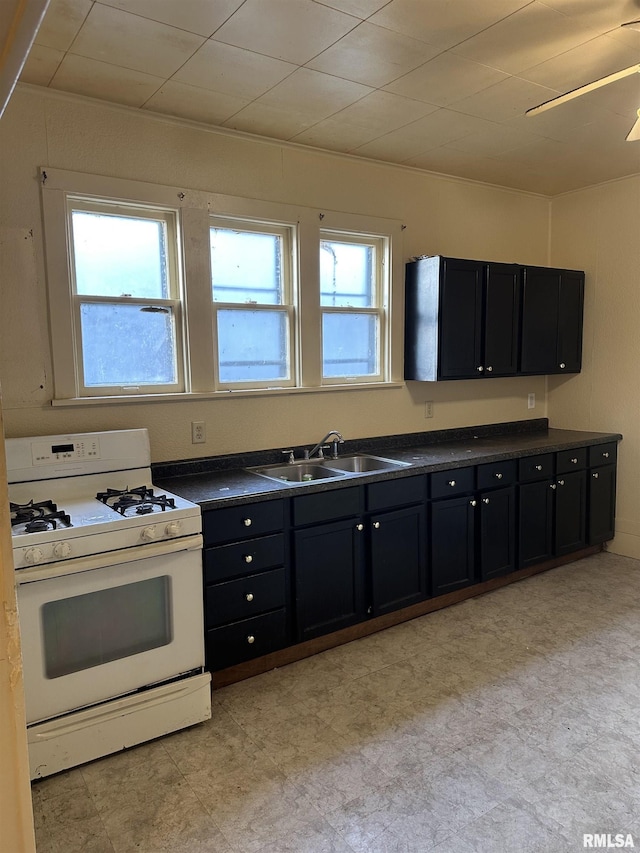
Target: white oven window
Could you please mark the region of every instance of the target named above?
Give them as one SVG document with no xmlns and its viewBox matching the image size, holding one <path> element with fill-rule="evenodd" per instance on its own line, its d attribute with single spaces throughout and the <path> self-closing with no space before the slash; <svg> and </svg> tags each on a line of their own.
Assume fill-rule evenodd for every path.
<svg viewBox="0 0 640 853">
<path fill-rule="evenodd" d="M 54 679 L 167 645 L 172 642 L 171 599 L 171 578 L 165 575 L 44 603 L 41 611 L 45 678 Z"/>
</svg>

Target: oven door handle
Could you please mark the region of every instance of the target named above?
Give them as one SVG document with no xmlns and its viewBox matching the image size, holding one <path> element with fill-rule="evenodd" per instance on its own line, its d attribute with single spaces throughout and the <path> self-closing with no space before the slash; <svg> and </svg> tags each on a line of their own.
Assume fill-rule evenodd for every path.
<svg viewBox="0 0 640 853">
<path fill-rule="evenodd" d="M 203 537 L 199 534 L 189 536 L 121 549 L 94 555 L 80 557 L 31 568 L 16 570 L 15 577 L 18 585 L 105 568 L 118 564 L 139 561 L 183 551 L 203 550 Z"/>
</svg>

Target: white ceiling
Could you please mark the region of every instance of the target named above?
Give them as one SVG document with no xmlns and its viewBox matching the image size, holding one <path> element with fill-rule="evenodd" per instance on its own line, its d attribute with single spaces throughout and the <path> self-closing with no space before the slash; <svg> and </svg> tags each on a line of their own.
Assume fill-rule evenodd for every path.
<svg viewBox="0 0 640 853">
<path fill-rule="evenodd" d="M 640 31 L 620 28 L 621 23 L 640 19 L 640 0 L 295 0 L 52 0 L 20 78 L 25 82 L 278 139 L 550 195 L 640 172 L 640 142 L 624 142 L 640 106 L 640 74 L 635 74 L 534 117 L 525 117 L 525 110 L 595 79 L 640 62 Z"/>
</svg>

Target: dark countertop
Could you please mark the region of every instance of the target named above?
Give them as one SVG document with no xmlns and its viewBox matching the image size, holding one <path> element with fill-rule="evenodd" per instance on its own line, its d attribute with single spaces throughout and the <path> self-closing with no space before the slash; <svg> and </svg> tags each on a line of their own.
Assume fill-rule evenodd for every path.
<svg viewBox="0 0 640 853">
<path fill-rule="evenodd" d="M 341 456 L 362 453 L 381 456 L 410 465 L 398 469 L 361 474 L 350 474 L 342 477 L 295 484 L 267 479 L 244 468 L 284 462 L 280 450 L 267 451 L 171 463 L 153 464 L 153 484 L 201 505 L 203 510 L 253 502 L 264 498 L 285 497 L 324 491 L 388 479 L 393 479 L 549 452 L 553 452 L 621 440 L 619 433 L 602 433 L 548 428 L 547 418 L 534 420 L 442 431 L 346 441 L 340 452 Z M 296 448 L 296 459 L 302 458 L 302 448 Z"/>
</svg>

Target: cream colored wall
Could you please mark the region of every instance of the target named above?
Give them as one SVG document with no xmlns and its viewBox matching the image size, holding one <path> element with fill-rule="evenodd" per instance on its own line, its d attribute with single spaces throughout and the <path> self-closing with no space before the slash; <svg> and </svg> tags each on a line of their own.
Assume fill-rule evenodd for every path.
<svg viewBox="0 0 640 853">
<path fill-rule="evenodd" d="M 624 437 L 619 449 L 616 536 L 609 548 L 617 553 L 640 558 L 640 503 L 637 498 L 640 479 L 640 383 L 638 377 L 640 355 L 640 176 L 570 194 L 553 200 L 551 224 L 551 264 L 561 266 L 585 268 L 586 274 L 583 373 L 568 381 L 553 377 L 548 380 L 548 415 L 555 426 L 602 431 L 621 432 Z"/>
<path fill-rule="evenodd" d="M 0 249 L 4 246 L 1 290 L 3 309 L 0 319 L 0 379 L 4 386 L 7 435 L 21 435 L 148 426 L 154 461 L 175 459 L 316 442 L 328 428 L 338 428 L 348 438 L 514 420 L 545 415 L 545 378 L 455 382 L 435 384 L 409 383 L 403 388 L 295 394 L 285 396 L 61 408 L 50 407 L 52 390 L 37 166 L 46 166 L 268 200 L 399 219 L 405 224 L 403 256 L 435 252 L 464 257 L 543 264 L 547 262 L 549 201 L 540 197 L 295 147 L 221 133 L 83 99 L 57 95 L 29 87 L 18 87 L 0 126 Z M 207 445 L 191 445 L 190 421 L 206 421 Z M 434 400 L 434 419 L 424 419 L 424 402 Z M 536 391 L 537 409 L 527 410 L 527 393 Z"/>
</svg>

